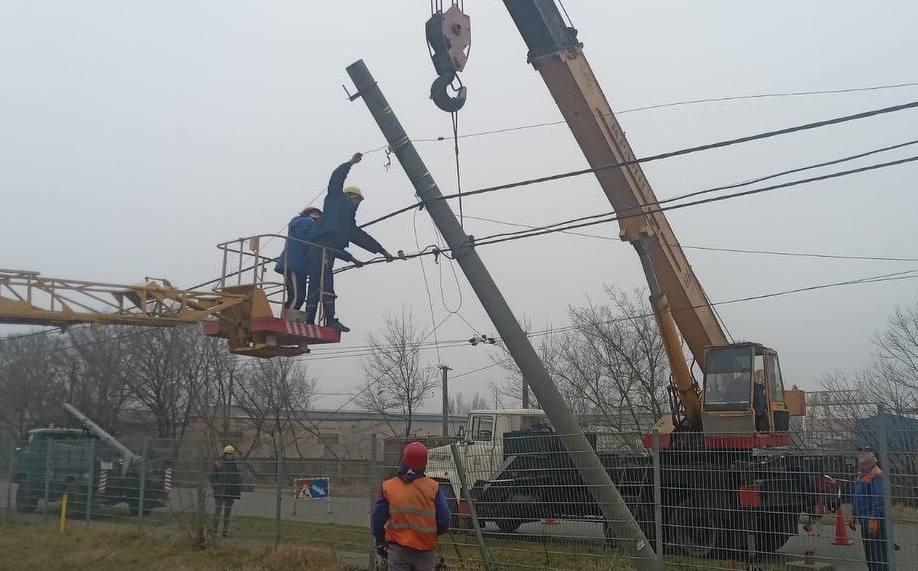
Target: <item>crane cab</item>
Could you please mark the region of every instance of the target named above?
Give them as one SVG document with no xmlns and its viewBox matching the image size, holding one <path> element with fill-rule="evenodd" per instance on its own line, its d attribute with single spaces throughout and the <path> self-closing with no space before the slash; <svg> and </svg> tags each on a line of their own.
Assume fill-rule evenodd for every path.
<svg viewBox="0 0 918 571">
<path fill-rule="evenodd" d="M 786 444 L 790 441 L 789 427 L 791 411 L 787 404 L 777 352 L 758 343 L 740 343 L 708 348 L 706 352 L 704 379 L 702 414 L 706 446 L 716 448 L 753 448 Z"/>
</svg>

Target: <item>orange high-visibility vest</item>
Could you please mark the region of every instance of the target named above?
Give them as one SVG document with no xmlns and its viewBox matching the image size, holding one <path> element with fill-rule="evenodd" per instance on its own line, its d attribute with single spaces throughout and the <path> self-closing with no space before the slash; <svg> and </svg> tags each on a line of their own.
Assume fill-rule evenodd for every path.
<svg viewBox="0 0 918 571">
<path fill-rule="evenodd" d="M 389 504 L 389 518 L 385 530 L 386 541 L 418 550 L 428 551 L 435 549 L 437 542 L 436 508 L 435 501 L 438 490 L 438 482 L 426 477 L 419 478 L 410 483 L 406 483 L 397 477 L 384 481 L 382 493 Z"/>
</svg>

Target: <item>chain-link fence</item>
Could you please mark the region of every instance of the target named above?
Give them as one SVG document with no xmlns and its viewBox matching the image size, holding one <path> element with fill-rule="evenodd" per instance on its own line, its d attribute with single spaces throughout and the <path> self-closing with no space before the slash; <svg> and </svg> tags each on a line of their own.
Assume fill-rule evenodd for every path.
<svg viewBox="0 0 918 571">
<path fill-rule="evenodd" d="M 866 569 L 867 559 L 893 562 L 896 569 L 918 568 L 918 421 L 882 415 L 870 420 L 818 431 L 803 431 L 783 440 L 751 435 L 679 433 L 667 434 L 592 432 L 587 437 L 647 541 L 666 567 L 730 569 L 745 565 L 781 570 L 806 561 L 829 563 L 837 569 Z M 217 466 L 224 443 L 186 440 L 180 443 L 151 440 L 127 443 L 128 455 L 74 430 L 50 429 L 30 435 L 28 443 L 0 442 L 0 504 L 4 518 L 57 526 L 64 509 L 69 526 L 93 526 L 101 523 L 139 526 L 144 534 L 175 533 L 197 542 L 233 542 L 269 546 L 285 543 L 331 547 L 350 567 L 373 568 L 378 563 L 368 522 L 381 482 L 397 474 L 400 450 L 407 441 L 370 435 L 355 457 L 311 458 L 255 455 L 240 448 L 237 455 L 238 487 Z M 520 431 L 470 431 L 459 442 L 430 441 L 428 476 L 438 479 L 451 510 L 450 531 L 439 538 L 438 555 L 446 569 L 614 569 L 630 567 L 628 543 L 617 533 L 627 521 L 608 521 L 562 445 L 562 438 L 542 426 Z M 878 459 L 878 470 L 869 469 L 870 457 L 863 451 L 871 449 Z"/>
</svg>

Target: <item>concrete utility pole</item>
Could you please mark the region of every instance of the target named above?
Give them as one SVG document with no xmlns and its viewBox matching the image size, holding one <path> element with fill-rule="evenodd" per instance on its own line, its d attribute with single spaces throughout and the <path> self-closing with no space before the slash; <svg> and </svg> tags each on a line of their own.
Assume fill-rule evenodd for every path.
<svg viewBox="0 0 918 571">
<path fill-rule="evenodd" d="M 624 546 L 638 569 L 657 569 L 659 564 L 651 547 L 594 450 L 570 412 L 525 333 L 475 250 L 473 238 L 465 235 L 448 202 L 442 199 L 442 194 L 363 61 L 359 60 L 346 68 L 358 91 L 351 99 L 362 98 L 446 242 L 520 370 L 523 378 L 529 384 L 561 439 L 573 463 L 579 471 L 584 484 L 592 494 L 604 517 Z"/>
<path fill-rule="evenodd" d="M 442 364 L 439 367 L 442 373 L 441 377 L 442 387 L 442 430 L 444 438 L 449 436 L 449 404 L 448 381 L 448 373 L 451 369 L 447 366 Z"/>
</svg>

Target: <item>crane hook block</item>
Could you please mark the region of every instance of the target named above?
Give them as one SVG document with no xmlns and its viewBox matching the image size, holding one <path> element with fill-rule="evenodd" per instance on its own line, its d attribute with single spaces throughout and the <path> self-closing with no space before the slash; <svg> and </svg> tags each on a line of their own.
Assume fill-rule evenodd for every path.
<svg viewBox="0 0 918 571">
<path fill-rule="evenodd" d="M 462 108 L 465 104 L 467 93 L 467 88 L 461 85 L 454 95 L 450 95 L 448 90 L 454 78 L 449 76 L 438 76 L 431 86 L 430 97 L 438 108 L 449 113 L 454 113 Z"/>
<path fill-rule="evenodd" d="M 462 12 L 458 5 L 454 4 L 445 12 L 435 12 L 427 22 L 425 28 L 432 59 L 438 78 L 432 83 L 430 96 L 439 109 L 449 112 L 456 112 L 465 104 L 467 89 L 460 85 L 453 95 L 448 91 L 459 72 L 463 70 L 467 61 L 470 44 L 470 18 Z"/>
</svg>

